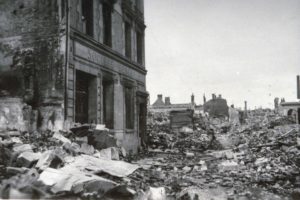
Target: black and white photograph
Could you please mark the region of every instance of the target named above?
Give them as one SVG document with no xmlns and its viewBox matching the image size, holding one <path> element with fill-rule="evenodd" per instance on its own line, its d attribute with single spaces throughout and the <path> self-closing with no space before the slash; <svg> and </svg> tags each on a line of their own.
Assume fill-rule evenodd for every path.
<svg viewBox="0 0 300 200">
<path fill-rule="evenodd" d="M 0 199 L 125 200 L 300 200 L 300 0 L 0 0 Z"/>
</svg>

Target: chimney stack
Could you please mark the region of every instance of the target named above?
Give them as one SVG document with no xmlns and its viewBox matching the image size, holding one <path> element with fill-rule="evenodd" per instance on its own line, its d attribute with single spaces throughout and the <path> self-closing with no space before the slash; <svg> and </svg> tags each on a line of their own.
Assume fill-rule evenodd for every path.
<svg viewBox="0 0 300 200">
<path fill-rule="evenodd" d="M 212 98 L 213 100 L 216 99 L 216 95 L 214 94 L 212 94 Z"/>
<path fill-rule="evenodd" d="M 203 104 L 207 103 L 206 102 L 206 98 L 204 93 L 203 98 Z"/>
<path fill-rule="evenodd" d="M 159 100 L 162 100 L 162 96 L 163 98 L 162 94 L 158 94 L 157 97 Z"/>
<path fill-rule="evenodd" d="M 300 77 L 298 74 L 297 79 L 297 98 L 300 99 Z"/>
<path fill-rule="evenodd" d="M 191 97 L 191 104 L 194 105 L 195 103 L 194 98 L 194 94 L 192 94 Z"/>
<path fill-rule="evenodd" d="M 170 97 L 165 97 L 165 105 L 171 105 L 170 101 Z"/>
<path fill-rule="evenodd" d="M 244 102 L 245 106 L 244 110 L 245 114 L 245 117 L 247 117 L 247 101 Z"/>
<path fill-rule="evenodd" d="M 220 93 L 218 98 L 221 99 L 222 99 L 222 95 Z"/>
</svg>

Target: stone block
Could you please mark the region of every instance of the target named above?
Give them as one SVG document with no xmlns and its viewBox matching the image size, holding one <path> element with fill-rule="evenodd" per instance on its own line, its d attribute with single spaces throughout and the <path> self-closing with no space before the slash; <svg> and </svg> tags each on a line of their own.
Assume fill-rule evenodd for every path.
<svg viewBox="0 0 300 200">
<path fill-rule="evenodd" d="M 33 163 L 38 161 L 40 158 L 42 154 L 41 153 L 27 152 L 29 151 L 25 152 L 24 152 L 19 155 L 17 159 L 17 164 L 20 166 L 27 167 L 31 167 Z"/>
</svg>

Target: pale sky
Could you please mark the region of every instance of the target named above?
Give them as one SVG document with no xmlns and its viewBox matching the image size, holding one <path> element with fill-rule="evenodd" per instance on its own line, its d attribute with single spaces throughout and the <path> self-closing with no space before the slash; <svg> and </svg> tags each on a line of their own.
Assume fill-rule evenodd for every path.
<svg viewBox="0 0 300 200">
<path fill-rule="evenodd" d="M 296 75 L 300 73 L 300 0 L 145 0 L 146 42 L 146 67 L 148 71 L 147 80 L 147 90 L 149 91 L 151 104 L 156 100 L 157 94 L 171 97 L 171 103 L 185 103 L 190 102 L 190 95 L 194 92 L 196 104 L 203 104 L 203 93 L 209 100 L 212 93 L 220 94 L 227 99 L 228 105 L 235 104 L 236 107 L 243 107 L 243 103 L 246 99 L 250 108 L 259 107 L 273 107 L 274 97 L 285 97 L 286 101 L 296 101 Z"/>
</svg>

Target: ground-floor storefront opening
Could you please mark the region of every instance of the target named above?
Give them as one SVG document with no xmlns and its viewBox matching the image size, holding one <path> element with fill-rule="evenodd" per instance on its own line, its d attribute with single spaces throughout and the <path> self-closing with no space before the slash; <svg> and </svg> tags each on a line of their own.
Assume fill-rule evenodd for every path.
<svg viewBox="0 0 300 200">
<path fill-rule="evenodd" d="M 95 109 L 97 106 L 97 82 L 96 84 L 97 79 L 96 76 L 91 75 L 87 73 L 83 72 L 79 70 L 76 70 L 76 84 L 75 105 L 75 122 L 84 123 L 95 123 L 97 112 Z"/>
</svg>

